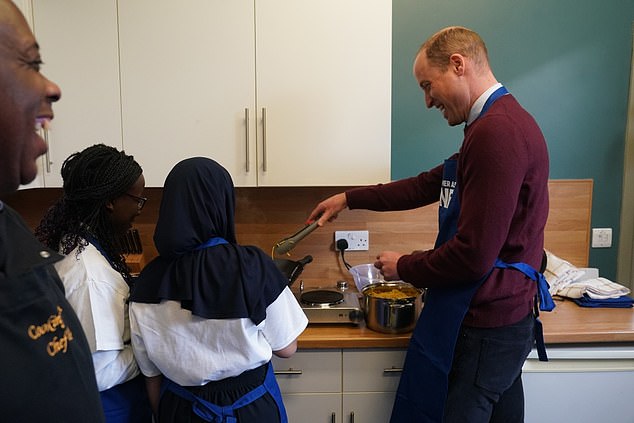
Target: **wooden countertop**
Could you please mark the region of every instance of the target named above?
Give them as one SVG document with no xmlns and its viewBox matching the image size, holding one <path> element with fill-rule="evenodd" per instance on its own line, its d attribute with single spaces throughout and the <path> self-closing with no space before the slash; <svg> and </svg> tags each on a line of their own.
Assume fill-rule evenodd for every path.
<svg viewBox="0 0 634 423">
<path fill-rule="evenodd" d="M 634 342 L 634 309 L 598 308 L 588 308 L 577 306 L 574 302 L 567 300 L 558 300 L 554 312 L 544 312 L 539 316 L 544 325 L 545 340 L 547 344 Z M 390 335 L 376 332 L 367 328 L 364 323 L 358 326 L 348 325 L 310 325 L 298 339 L 298 349 L 351 348 L 403 348 L 407 347 L 411 333 Z"/>
</svg>

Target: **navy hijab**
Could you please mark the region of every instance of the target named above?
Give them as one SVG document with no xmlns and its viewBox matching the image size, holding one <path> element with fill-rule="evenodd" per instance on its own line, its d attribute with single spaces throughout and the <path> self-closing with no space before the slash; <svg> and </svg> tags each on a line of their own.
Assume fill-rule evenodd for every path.
<svg viewBox="0 0 634 423">
<path fill-rule="evenodd" d="M 238 245 L 235 233 L 235 193 L 230 175 L 220 164 L 208 158 L 198 157 L 184 160 L 175 166 L 166 178 L 154 238 L 159 255 L 144 268 L 135 284 L 130 301 L 144 303 L 158 303 L 163 300 L 181 301 L 181 307 L 190 311 L 197 316 L 210 319 L 249 318 L 257 325 L 264 320 L 267 306 L 273 302 L 287 285 L 288 281 L 277 268 L 272 260 L 258 247 Z M 223 238 L 227 243 L 200 248 L 212 238 Z"/>
</svg>

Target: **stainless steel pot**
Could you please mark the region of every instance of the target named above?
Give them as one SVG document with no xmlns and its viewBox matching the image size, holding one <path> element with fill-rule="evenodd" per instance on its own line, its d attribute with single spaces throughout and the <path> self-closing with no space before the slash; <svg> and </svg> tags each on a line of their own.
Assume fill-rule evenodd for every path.
<svg viewBox="0 0 634 423">
<path fill-rule="evenodd" d="M 386 282 L 374 283 L 367 286 L 362 290 L 366 325 L 373 330 L 384 333 L 400 333 L 412 331 L 423 305 L 423 291 L 406 282 L 396 281 L 394 282 Z"/>
</svg>

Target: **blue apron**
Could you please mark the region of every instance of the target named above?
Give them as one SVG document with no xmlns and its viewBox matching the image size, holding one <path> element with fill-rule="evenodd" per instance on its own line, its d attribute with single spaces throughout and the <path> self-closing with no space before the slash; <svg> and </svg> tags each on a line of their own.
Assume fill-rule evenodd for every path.
<svg viewBox="0 0 634 423">
<path fill-rule="evenodd" d="M 288 421 L 280 390 L 275 377 L 272 364 L 269 361 L 267 372 L 263 384 L 255 388 L 240 398 L 232 404 L 227 406 L 219 406 L 198 397 L 188 390 L 166 378 L 163 378 L 162 391 L 169 390 L 180 397 L 191 402 L 193 412 L 202 419 L 207 422 L 220 423 L 236 423 L 237 419 L 234 415 L 235 410 L 250 404 L 264 395 L 268 392 L 274 399 L 279 411 L 281 423 L 287 423 Z"/>
<path fill-rule="evenodd" d="M 428 288 L 425 295 L 425 303 L 410 340 L 399 385 L 397 391 L 390 421 L 392 423 L 401 423 L 442 422 L 448 390 L 448 376 L 451 369 L 458 333 L 475 292 L 490 275 L 492 268 L 484 277 L 477 281 L 450 288 Z M 459 199 L 457 195 L 457 160 L 448 160 L 444 163 L 439 212 L 439 233 L 434 247 L 437 248 L 455 235 L 460 211 Z M 541 301 L 540 307 L 545 310 L 551 310 L 555 307 L 548 291 L 548 286 L 542 275 L 527 264 L 521 263 L 507 264 L 498 259 L 493 268 L 510 268 L 520 271 L 537 283 Z M 502 86 L 489 97 L 480 115 L 484 113 L 496 99 L 508 92 Z M 536 336 L 540 358 L 546 359 L 543 336 Z M 541 324 L 535 323 L 536 331 L 541 332 Z"/>
<path fill-rule="evenodd" d="M 107 390 L 99 392 L 101 399 L 105 417 L 107 423 L 152 423 L 152 414 L 146 391 L 144 377 L 140 375 L 135 378 L 122 384 L 117 385 Z"/>
</svg>

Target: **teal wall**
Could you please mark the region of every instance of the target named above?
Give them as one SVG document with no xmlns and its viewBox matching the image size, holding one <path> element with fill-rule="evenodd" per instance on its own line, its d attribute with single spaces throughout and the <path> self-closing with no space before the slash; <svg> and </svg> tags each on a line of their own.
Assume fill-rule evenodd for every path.
<svg viewBox="0 0 634 423">
<path fill-rule="evenodd" d="M 613 227 L 613 247 L 608 249 L 590 249 L 590 266 L 600 268 L 602 276 L 615 280 L 620 214 L 623 166 L 634 14 L 634 0 L 393 0 L 392 178 L 396 179 L 413 175 L 438 164 L 447 156 L 458 149 L 462 140 L 463 127 L 449 127 L 438 111 L 426 109 L 423 95 L 412 76 L 412 60 L 421 43 L 440 28 L 451 25 L 461 25 L 476 30 L 487 43 L 491 65 L 496 76 L 536 119 L 545 134 L 550 152 L 550 178 L 555 179 L 590 178 L 594 180 L 592 227 Z"/>
</svg>

